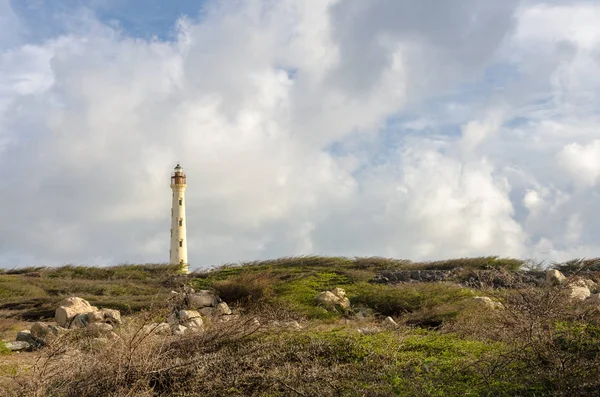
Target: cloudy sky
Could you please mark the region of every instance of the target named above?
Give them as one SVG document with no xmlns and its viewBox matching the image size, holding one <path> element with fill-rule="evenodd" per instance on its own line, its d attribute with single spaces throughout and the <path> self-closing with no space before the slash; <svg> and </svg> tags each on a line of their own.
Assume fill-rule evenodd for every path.
<svg viewBox="0 0 600 397">
<path fill-rule="evenodd" d="M 178 161 L 187 171 L 189 259 L 193 268 L 237 261 L 307 254 L 438 259 L 463 256 L 493 255 L 550 260 L 600 256 L 600 1 L 373 0 L 0 0 L 0 266 L 163 262 L 168 261 L 171 194 L 168 176 Z"/>
</svg>

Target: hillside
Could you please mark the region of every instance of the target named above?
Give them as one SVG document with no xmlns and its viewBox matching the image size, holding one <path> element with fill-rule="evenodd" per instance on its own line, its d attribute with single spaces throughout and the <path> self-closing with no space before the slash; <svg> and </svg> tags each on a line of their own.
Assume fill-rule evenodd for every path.
<svg viewBox="0 0 600 397">
<path fill-rule="evenodd" d="M 411 261 L 377 258 L 298 257 L 222 266 L 211 270 L 182 275 L 169 265 L 127 265 L 104 268 L 87 267 L 31 268 L 0 272 L 0 340 L 13 341 L 16 333 L 36 321 L 52 322 L 59 303 L 68 296 L 77 296 L 102 309 L 118 309 L 124 318 L 111 340 L 97 339 L 75 329 L 31 352 L 0 355 L 0 391 L 2 395 L 119 396 L 183 395 L 330 396 L 494 396 L 597 395 L 600 358 L 600 301 L 595 294 L 600 276 L 598 260 L 577 260 L 553 266 L 565 273 L 566 279 L 555 283 L 547 282 L 545 270 L 528 267 L 520 260 L 491 257 L 416 263 Z M 149 324 L 165 321 L 174 292 L 191 289 L 212 291 L 234 311 L 226 323 L 202 312 L 204 332 L 178 335 L 155 335 L 140 337 Z M 341 290 L 345 291 L 349 306 L 325 303 L 316 298 Z M 580 299 L 573 292 L 585 289 L 588 294 Z"/>
</svg>

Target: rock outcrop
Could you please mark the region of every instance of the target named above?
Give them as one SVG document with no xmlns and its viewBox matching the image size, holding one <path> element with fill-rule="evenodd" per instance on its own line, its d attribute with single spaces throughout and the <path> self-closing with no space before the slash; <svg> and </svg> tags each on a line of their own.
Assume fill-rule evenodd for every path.
<svg viewBox="0 0 600 397">
<path fill-rule="evenodd" d="M 350 302 L 346 295 L 345 290 L 339 288 L 335 288 L 330 291 L 324 291 L 318 294 L 316 298 L 317 303 L 322 306 L 328 309 L 334 309 L 338 308 L 341 309 L 346 310 L 350 309 Z"/>
<path fill-rule="evenodd" d="M 32 325 L 29 330 L 24 330 L 17 333 L 16 342 L 23 342 L 28 344 L 27 349 L 36 349 L 47 344 L 50 339 L 61 335 L 76 329 L 82 329 L 85 334 L 96 338 L 113 339 L 119 336 L 113 332 L 115 327 L 122 323 L 119 310 L 107 309 L 99 309 L 80 297 L 69 297 L 60 302 L 59 306 L 55 312 L 55 319 L 57 324 L 48 324 L 41 322 L 37 322 Z"/>
<path fill-rule="evenodd" d="M 202 316 L 210 318 L 215 321 L 228 321 L 234 316 L 232 311 L 227 304 L 220 299 L 216 294 L 208 290 L 201 290 L 197 292 L 190 288 L 185 288 L 182 292 L 171 291 L 170 303 L 171 313 L 167 322 L 173 326 L 173 324 L 189 327 L 180 321 L 173 320 L 179 317 L 181 311 L 193 311 L 195 316 L 202 321 Z M 197 323 L 196 326 L 192 325 L 193 328 L 204 328 Z"/>
</svg>

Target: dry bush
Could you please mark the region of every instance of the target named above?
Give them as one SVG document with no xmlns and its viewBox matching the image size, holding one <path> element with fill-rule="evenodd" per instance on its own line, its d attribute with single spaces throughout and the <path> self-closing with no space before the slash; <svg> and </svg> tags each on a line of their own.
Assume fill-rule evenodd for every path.
<svg viewBox="0 0 600 397">
<path fill-rule="evenodd" d="M 192 378 L 207 364 L 211 354 L 229 344 L 234 344 L 249 337 L 260 329 L 252 317 L 247 316 L 224 323 L 215 323 L 208 332 L 190 334 L 178 337 L 160 336 L 153 333 L 150 323 L 157 318 L 164 318 L 165 312 L 146 312 L 130 320 L 118 330 L 118 337 L 113 339 L 103 338 L 94 338 L 83 330 L 75 330 L 50 341 L 47 347 L 42 350 L 38 361 L 29 376 L 18 379 L 18 386 L 8 395 L 38 397 L 50 395 L 71 396 L 145 396 L 161 390 L 170 395 L 177 395 L 179 389 L 194 383 Z"/>
<path fill-rule="evenodd" d="M 464 337 L 503 343 L 510 347 L 502 360 L 503 365 L 516 362 L 525 363 L 530 379 L 537 379 L 546 388 L 543 395 L 562 396 L 596 396 L 600 381 L 600 306 L 569 299 L 568 286 L 574 281 L 574 277 L 561 286 L 527 287 L 500 292 L 489 290 L 487 295 L 503 303 L 503 309 L 487 310 L 478 305 L 474 305 L 460 314 L 455 322 L 446 325 L 444 331 L 458 334 Z"/>
<path fill-rule="evenodd" d="M 267 299 L 273 295 L 273 282 L 271 277 L 266 274 L 257 272 L 255 273 L 242 273 L 225 280 L 217 281 L 213 283 L 213 287 L 219 297 L 225 301 L 233 304 L 241 302 L 256 302 Z"/>
<path fill-rule="evenodd" d="M 394 361 L 381 359 L 381 353 L 370 352 L 369 346 L 356 336 L 332 336 L 328 333 L 316 334 L 269 329 L 255 323 L 268 324 L 270 319 L 281 319 L 280 314 L 263 305 L 257 305 L 247 314 L 227 322 L 214 324 L 205 332 L 173 337 L 148 334 L 144 328 L 158 314 L 146 313 L 130 321 L 119 330 L 119 338 L 112 340 L 91 339 L 81 330 L 55 339 L 42 352 L 41 357 L 30 376 L 19 378 L 15 389 L 4 392 L 8 396 L 40 397 L 45 396 L 84 397 L 109 396 L 258 396 L 314 396 L 362 395 L 383 396 L 394 396 L 392 384 L 384 379 L 394 366 Z"/>
</svg>

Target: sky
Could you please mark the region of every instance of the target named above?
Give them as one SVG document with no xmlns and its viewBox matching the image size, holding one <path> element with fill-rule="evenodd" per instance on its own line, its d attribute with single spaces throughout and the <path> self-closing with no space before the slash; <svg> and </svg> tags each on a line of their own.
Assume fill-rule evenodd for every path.
<svg viewBox="0 0 600 397">
<path fill-rule="evenodd" d="M 161 263 L 168 261 L 172 170 L 179 161 L 188 175 L 187 212 L 189 263 L 194 269 L 227 263 L 299 255 L 379 256 L 423 260 L 489 255 L 550 262 L 600 255 L 600 7 L 600 1 L 375 0 L 0 0 L 0 267 L 73 264 Z"/>
</svg>

